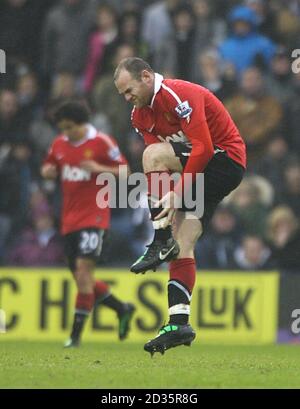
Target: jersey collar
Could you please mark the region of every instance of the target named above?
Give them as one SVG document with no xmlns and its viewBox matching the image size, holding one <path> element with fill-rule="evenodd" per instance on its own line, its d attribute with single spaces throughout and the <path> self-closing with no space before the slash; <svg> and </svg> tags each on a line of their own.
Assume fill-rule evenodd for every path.
<svg viewBox="0 0 300 409">
<path fill-rule="evenodd" d="M 93 125 L 89 124 L 87 124 L 87 136 L 86 134 L 87 139 L 93 139 L 95 138 L 97 134 L 97 130 Z"/>
<path fill-rule="evenodd" d="M 159 91 L 161 87 L 162 83 L 162 82 L 164 78 L 161 74 L 157 73 L 155 73 L 154 78 L 154 94 L 151 101 L 150 106 L 152 108 L 156 95 Z"/>
</svg>

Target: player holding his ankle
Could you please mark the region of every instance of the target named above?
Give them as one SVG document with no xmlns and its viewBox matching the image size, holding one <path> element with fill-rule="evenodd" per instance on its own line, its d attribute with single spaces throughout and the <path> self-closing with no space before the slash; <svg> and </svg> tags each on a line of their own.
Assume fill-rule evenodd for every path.
<svg viewBox="0 0 300 409">
<path fill-rule="evenodd" d="M 245 145 L 231 117 L 221 102 L 207 89 L 197 84 L 175 79 L 165 79 L 159 74 L 154 72 L 148 63 L 138 57 L 123 59 L 115 71 L 114 79 L 117 90 L 126 100 L 134 105 L 131 120 L 134 128 L 143 136 L 146 146 L 143 156 L 143 168 L 148 180 L 149 206 L 155 232 L 154 239 L 144 254 L 130 267 L 133 273 L 142 273 L 155 268 L 166 261 L 170 261 L 169 267 L 170 275 L 168 286 L 169 323 L 162 328 L 157 336 L 144 345 L 144 349 L 151 353 L 158 351 L 163 353 L 166 349 L 180 345 L 189 345 L 195 337 L 195 332 L 189 324 L 190 304 L 196 273 L 194 254 L 194 245 L 206 227 L 216 208 L 223 198 L 239 185 L 243 177 L 246 165 L 246 156 Z M 185 205 L 186 193 L 193 191 L 192 198 L 198 182 L 197 174 L 204 173 L 204 213 L 200 215 L 192 208 Z M 181 173 L 181 178 L 173 188 L 171 176 L 175 172 Z M 157 175 L 169 179 L 169 189 L 165 190 Z M 178 199 L 182 200 L 181 206 L 177 208 Z M 187 217 L 188 211 L 194 214 Z"/>
</svg>

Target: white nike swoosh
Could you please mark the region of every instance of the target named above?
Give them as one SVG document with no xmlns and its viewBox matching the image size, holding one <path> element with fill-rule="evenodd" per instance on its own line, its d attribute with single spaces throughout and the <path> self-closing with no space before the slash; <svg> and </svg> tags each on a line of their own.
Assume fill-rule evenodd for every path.
<svg viewBox="0 0 300 409">
<path fill-rule="evenodd" d="M 151 128 L 148 129 L 148 132 L 152 132 L 152 131 L 154 128 L 155 124 L 154 123 L 151 127 Z"/>
<path fill-rule="evenodd" d="M 175 247 L 175 243 L 170 250 L 165 254 L 162 254 L 160 250 L 159 256 L 160 260 L 165 260 L 166 258 Z"/>
</svg>

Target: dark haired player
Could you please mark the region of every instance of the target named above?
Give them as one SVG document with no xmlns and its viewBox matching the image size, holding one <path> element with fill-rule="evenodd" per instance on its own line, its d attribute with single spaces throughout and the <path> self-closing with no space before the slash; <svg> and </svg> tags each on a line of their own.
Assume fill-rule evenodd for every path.
<svg viewBox="0 0 300 409">
<path fill-rule="evenodd" d="M 60 176 L 63 198 L 62 221 L 62 232 L 65 242 L 65 249 L 70 269 L 73 274 L 78 290 L 75 305 L 74 321 L 70 338 L 66 343 L 65 347 L 79 346 L 82 331 L 87 318 L 96 303 L 101 303 L 116 311 L 119 321 L 119 338 L 122 340 L 126 338 L 135 308 L 132 304 L 122 302 L 110 293 L 109 287 L 106 283 L 94 279 L 93 274 L 98 256 L 100 256 L 105 230 L 109 228 L 110 216 L 110 207 L 98 208 L 96 201 L 96 197 L 101 186 L 96 185 L 96 176 L 102 172 L 108 172 L 116 176 L 119 176 L 119 165 L 127 165 L 126 159 L 120 152 L 117 144 L 111 137 L 96 130 L 89 122 L 89 110 L 82 102 L 67 102 L 60 106 L 54 114 L 54 121 L 62 132 L 54 141 L 44 162 L 41 171 L 43 177 L 55 179 Z"/>
<path fill-rule="evenodd" d="M 148 180 L 149 205 L 155 231 L 154 239 L 145 253 L 131 267 L 132 272 L 141 273 L 155 268 L 163 262 L 172 260 L 169 265 L 170 277 L 168 288 L 169 316 L 169 323 L 162 328 L 157 337 L 147 343 L 144 348 L 151 353 L 158 351 L 163 353 L 166 349 L 184 344 L 189 346 L 195 337 L 195 333 L 189 324 L 190 304 L 196 273 L 194 254 L 194 246 L 210 219 L 219 202 L 234 189 L 238 186 L 242 179 L 246 164 L 245 145 L 231 117 L 221 102 L 207 89 L 199 85 L 176 79 L 166 79 L 154 72 L 147 62 L 135 57 L 122 60 L 115 72 L 114 80 L 119 93 L 134 105 L 132 113 L 132 124 L 143 137 L 147 146 L 143 155 L 143 168 Z M 188 193 L 190 189 L 195 190 L 197 174 L 204 173 L 204 214 L 186 217 L 188 208 L 184 205 L 176 211 L 175 204 Z M 171 182 L 167 192 L 155 182 L 155 175 L 164 175 L 170 178 L 173 172 L 181 173 L 181 178 L 172 189 Z M 173 220 L 174 239 L 171 226 Z M 191 178 L 189 182 L 187 175 Z"/>
</svg>

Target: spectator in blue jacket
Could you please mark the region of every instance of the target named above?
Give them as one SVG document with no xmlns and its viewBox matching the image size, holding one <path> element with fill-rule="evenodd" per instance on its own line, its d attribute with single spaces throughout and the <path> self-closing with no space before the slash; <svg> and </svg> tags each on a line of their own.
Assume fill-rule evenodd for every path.
<svg viewBox="0 0 300 409">
<path fill-rule="evenodd" d="M 258 19 L 256 13 L 251 9 L 245 6 L 236 6 L 229 15 L 229 21 L 232 31 L 228 38 L 221 44 L 220 49 L 221 56 L 225 61 L 233 64 L 238 74 L 240 74 L 249 67 L 256 64 L 264 65 L 268 66 L 275 52 L 276 46 L 269 38 L 258 33 Z"/>
</svg>

